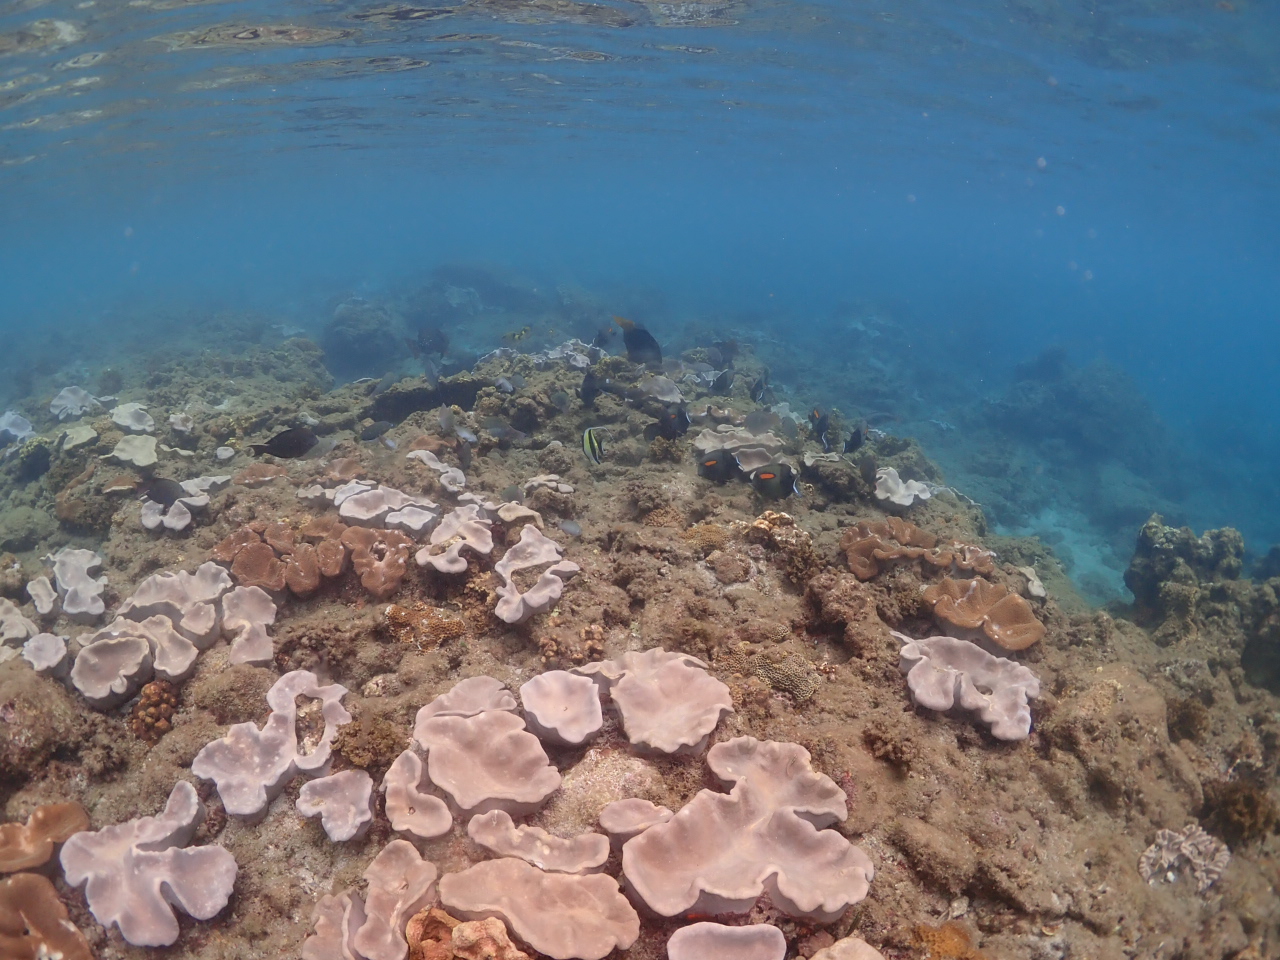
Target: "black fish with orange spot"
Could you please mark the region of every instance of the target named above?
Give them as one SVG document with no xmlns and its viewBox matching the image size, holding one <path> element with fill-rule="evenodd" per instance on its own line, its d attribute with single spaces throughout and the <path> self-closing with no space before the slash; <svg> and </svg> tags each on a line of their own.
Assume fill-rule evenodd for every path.
<svg viewBox="0 0 1280 960">
<path fill-rule="evenodd" d="M 687 433 L 691 424 L 690 418 L 683 404 L 670 407 L 657 421 L 646 426 L 644 433 L 646 439 L 651 441 L 659 437 L 669 440 L 675 440 Z"/>
<path fill-rule="evenodd" d="M 726 482 L 737 477 L 741 474 L 741 469 L 733 453 L 726 449 L 709 451 L 701 456 L 698 465 L 698 475 L 703 478 L 718 483 Z"/>
<path fill-rule="evenodd" d="M 822 411 L 818 408 L 814 408 L 809 415 L 809 419 L 814 439 L 820 443 L 824 452 L 831 452 L 831 444 L 829 439 L 830 421 L 829 414 Z"/>
<path fill-rule="evenodd" d="M 800 496 L 796 473 L 790 465 L 785 463 L 772 463 L 758 469 L 751 477 L 752 488 L 764 499 L 773 500 L 783 499 L 792 495 Z"/>
</svg>

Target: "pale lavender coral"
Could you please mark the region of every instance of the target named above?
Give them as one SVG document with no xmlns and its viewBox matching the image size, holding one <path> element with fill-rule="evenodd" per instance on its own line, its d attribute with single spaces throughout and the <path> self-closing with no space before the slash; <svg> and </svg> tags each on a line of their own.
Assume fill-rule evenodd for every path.
<svg viewBox="0 0 1280 960">
<path fill-rule="evenodd" d="M 699 753 L 723 715 L 733 710 L 731 694 L 727 686 L 706 672 L 706 664 L 694 657 L 655 648 L 642 653 L 628 652 L 619 658 L 574 668 L 573 672 L 589 676 L 609 694 L 622 717 L 625 731 L 630 742 L 637 746 L 665 753 Z"/>
<path fill-rule="evenodd" d="M 29 420 L 14 411 L 10 410 L 0 416 L 0 435 L 8 434 L 11 440 L 19 442 L 26 440 L 34 434 L 33 426 Z"/>
<path fill-rule="evenodd" d="M 467 826 L 467 833 L 474 842 L 500 857 L 515 857 L 546 871 L 574 874 L 584 874 L 602 869 L 609 855 L 610 847 L 608 838 L 601 834 L 589 833 L 566 839 L 555 836 L 540 828 L 526 825 L 516 825 L 510 815 L 502 810 L 495 810 L 472 817 Z"/>
<path fill-rule="evenodd" d="M 111 419 L 116 424 L 134 433 L 151 433 L 155 428 L 155 420 L 146 412 L 144 404 L 136 402 L 128 402 L 116 406 L 110 412 Z"/>
<path fill-rule="evenodd" d="M 425 792 L 425 767 L 421 758 L 412 749 L 402 752 L 385 774 L 382 787 L 385 793 L 385 812 L 394 830 L 409 833 L 424 839 L 438 837 L 448 832 L 452 825 L 452 817 L 447 805 L 440 798 Z"/>
<path fill-rule="evenodd" d="M 493 551 L 493 544 L 490 521 L 481 515 L 481 506 L 474 504 L 466 504 L 456 508 L 444 517 L 431 533 L 428 544 L 417 551 L 415 559 L 419 566 L 429 566 L 441 573 L 458 574 L 466 571 L 468 562 L 461 552 L 465 549 L 481 556 L 487 556 Z"/>
<path fill-rule="evenodd" d="M 43 575 L 35 578 L 27 584 L 27 592 L 30 597 L 37 612 L 40 616 L 45 616 L 53 612 L 58 596 L 57 592 L 47 576 Z"/>
<path fill-rule="evenodd" d="M 983 722 L 990 725 L 993 737 L 1009 741 L 1027 739 L 1031 725 L 1030 701 L 1039 695 L 1039 680 L 1028 668 L 1008 659 L 994 656 L 970 641 L 943 636 L 915 640 L 895 631 L 893 636 L 901 642 L 900 663 L 914 702 L 929 709 L 945 711 L 957 705 L 966 710 L 975 711 Z"/>
<path fill-rule="evenodd" d="M 737 781 L 728 795 L 703 789 L 667 822 L 649 827 L 623 846 L 623 871 L 631 891 L 660 916 L 747 912 L 765 892 L 777 908 L 790 915 L 829 923 L 866 896 L 874 872 L 868 857 L 834 830 L 819 829 L 816 823 L 829 822 L 841 812 L 828 780 L 809 769 L 807 752 L 795 745 L 774 745 L 745 738 L 748 742 L 730 741 L 712 748 L 707 761 L 722 778 Z"/>
<path fill-rule="evenodd" d="M 314 930 L 303 943 L 301 954 L 302 960 L 364 960 L 356 953 L 353 943 L 356 932 L 366 919 L 362 898 L 352 890 L 347 890 L 338 895 L 324 895 L 313 908 L 312 919 Z"/>
<path fill-rule="evenodd" d="M 139 638 L 145 640 L 150 646 L 154 671 L 163 679 L 175 682 L 185 680 L 194 670 L 199 650 L 193 643 L 174 629 L 171 621 L 166 617 L 157 615 L 140 621 L 118 619 L 90 635 L 86 650 L 105 640 L 124 638 Z M 150 679 L 149 672 L 139 682 Z"/>
<path fill-rule="evenodd" d="M 549 611 L 561 597 L 565 582 L 580 571 L 580 567 L 571 561 L 562 560 L 560 547 L 530 524 L 522 528 L 520 540 L 512 546 L 495 566 L 493 571 L 504 581 L 495 589 L 499 599 L 494 613 L 507 624 L 522 623 L 536 614 Z M 517 571 L 530 570 L 550 564 L 541 574 L 536 584 L 523 594 L 513 579 Z"/>
<path fill-rule="evenodd" d="M 531 730 L 545 741 L 561 745 L 581 745 L 600 732 L 603 721 L 598 685 L 589 678 L 556 669 L 537 675 L 522 685 L 519 690 L 527 724 Z"/>
<path fill-rule="evenodd" d="M 466 919 L 496 917 L 504 921 L 519 938 L 540 953 L 557 960 L 601 960 L 616 949 L 627 950 L 639 936 L 640 918 L 619 891 L 616 880 L 604 874 L 575 875 L 544 872 L 520 859 L 504 858 L 482 862 L 458 873 L 446 874 L 440 881 L 440 901 L 452 915 Z"/>
<path fill-rule="evenodd" d="M 428 751 L 428 770 L 431 781 L 448 794 L 463 814 L 475 814 L 499 808 L 518 815 L 533 812 L 560 786 L 561 776 L 550 763 L 537 737 L 526 731 L 522 719 L 511 712 L 490 710 L 471 717 L 436 716 L 417 722 L 413 739 Z"/>
<path fill-rule="evenodd" d="M 152 655 L 149 640 L 140 637 L 126 636 L 98 640 L 82 648 L 77 655 L 70 676 L 73 685 L 94 708 L 105 710 L 117 706 L 131 698 L 152 675 Z"/>
<path fill-rule="evenodd" d="M 786 939 L 781 930 L 769 924 L 753 924 L 741 926 L 730 926 L 712 922 L 699 922 L 677 930 L 667 941 L 667 955 L 670 960 L 784 960 L 786 953 Z"/>
<path fill-rule="evenodd" d="M 125 940 L 136 946 L 167 946 L 176 940 L 180 930 L 172 908 L 176 906 L 197 920 L 209 920 L 228 904 L 238 867 L 231 854 L 218 845 L 186 849 L 205 813 L 192 785 L 180 780 L 173 788 L 163 813 L 96 830 L 74 834 L 63 846 L 60 858 L 69 885 L 86 884 L 85 895 L 95 919 L 105 926 L 116 924 Z"/>
<path fill-rule="evenodd" d="M 106 612 L 102 595 L 107 583 L 106 576 L 94 577 L 90 574 L 101 567 L 103 561 L 102 557 L 90 550 L 65 547 L 44 558 L 53 562 L 54 579 L 61 597 L 63 614 L 80 622 L 91 622 Z"/>
<path fill-rule="evenodd" d="M 424 497 L 411 496 L 393 488 L 381 486 L 343 497 L 339 507 L 339 516 L 347 523 L 360 526 L 396 526 L 404 520 L 417 514 L 407 515 L 403 512 L 411 508 L 437 518 L 440 512 L 438 506 Z M 391 522 L 392 517 L 396 517 L 396 523 Z"/>
<path fill-rule="evenodd" d="M 277 609 L 269 594 L 257 586 L 237 586 L 222 598 L 222 629 L 225 636 L 232 640 L 228 660 L 234 664 L 270 665 L 274 658 L 274 648 L 266 627 L 274 622 Z"/>
<path fill-rule="evenodd" d="M 1230 862 L 1231 854 L 1226 845 L 1206 832 L 1197 824 L 1192 823 L 1179 832 L 1163 829 L 1157 832 L 1154 842 L 1144 852 L 1139 861 L 1139 872 L 1148 883 L 1155 883 L 1157 879 L 1170 882 L 1189 868 L 1196 883 L 1197 892 L 1203 894 L 1216 882 Z"/>
<path fill-rule="evenodd" d="M 300 773 L 311 778 L 328 774 L 333 743 L 340 725 L 350 722 L 351 716 L 340 702 L 347 690 L 336 684 L 322 686 L 310 671 L 292 671 L 282 676 L 269 690 L 266 698 L 271 711 L 261 731 L 252 721 L 233 725 L 225 736 L 206 745 L 196 756 L 190 768 L 195 775 L 215 782 L 227 813 L 254 823 L 265 815 L 268 805 L 291 778 Z M 319 741 L 305 754 L 300 753 L 296 730 L 298 713 L 296 700 L 299 695 L 320 700 L 324 729 Z"/>
<path fill-rule="evenodd" d="M 416 723 L 421 724 L 432 717 L 441 716 L 473 716 L 488 710 L 498 710 L 512 712 L 517 711 L 517 702 L 512 694 L 501 681 L 484 674 L 459 681 L 445 693 L 435 698 L 419 710 L 416 716 Z M 417 740 L 417 727 L 413 736 Z"/>
<path fill-rule="evenodd" d="M 122 603 L 116 614 L 123 618 L 141 620 L 154 615 L 169 617 L 177 630 L 203 650 L 218 637 L 219 613 L 217 602 L 233 585 L 227 570 L 215 562 L 209 561 L 199 566 L 193 574 L 183 571 L 155 574 L 142 581 L 129 599 Z"/>
<path fill-rule="evenodd" d="M 602 808 L 598 818 L 600 825 L 609 835 L 615 847 L 619 848 L 628 840 L 652 826 L 669 821 L 673 815 L 672 811 L 642 798 L 627 798 L 611 802 Z"/>
<path fill-rule="evenodd" d="M 75 385 L 62 388 L 50 403 L 49 411 L 60 420 L 79 417 L 99 405 L 98 401 L 81 387 Z"/>
<path fill-rule="evenodd" d="M 403 960 L 409 949 L 403 934 L 407 921 L 415 914 L 435 901 L 438 872 L 434 864 L 423 859 L 413 845 L 405 840 L 397 839 L 390 842 L 374 859 L 364 873 L 368 886 L 365 907 L 367 918 L 357 931 L 352 943 L 359 954 L 368 960 Z"/>
<path fill-rule="evenodd" d="M 373 821 L 372 795 L 373 783 L 368 773 L 363 770 L 347 770 L 304 783 L 296 802 L 297 811 L 304 817 L 320 816 L 322 826 L 331 841 L 341 842 L 364 837 Z"/>
<path fill-rule="evenodd" d="M 63 680 L 69 674 L 70 664 L 66 642 L 63 637 L 48 633 L 39 633 L 27 640 L 23 647 L 22 655 L 38 675 Z"/>
<path fill-rule="evenodd" d="M 442 462 L 432 452 L 425 450 L 414 450 L 405 455 L 407 459 L 419 461 L 438 473 L 441 486 L 450 493 L 460 493 L 464 490 L 466 483 L 466 478 L 463 472 Z M 474 442 L 474 435 L 469 438 Z"/>
<path fill-rule="evenodd" d="M 6 598 L 0 598 L 0 643 L 6 643 L 12 645 L 23 642 L 40 631 L 38 627 L 21 613 L 18 607 Z"/>
</svg>

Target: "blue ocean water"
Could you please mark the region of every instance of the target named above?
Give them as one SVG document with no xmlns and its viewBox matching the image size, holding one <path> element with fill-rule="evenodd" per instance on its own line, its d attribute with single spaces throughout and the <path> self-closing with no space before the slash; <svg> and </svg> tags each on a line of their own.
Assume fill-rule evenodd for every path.
<svg viewBox="0 0 1280 960">
<path fill-rule="evenodd" d="M 994 532 L 1040 535 L 1065 557 L 1076 580 L 1095 600 L 1124 599 L 1120 577 L 1138 525 L 1155 509 L 1179 524 L 1240 527 L 1256 556 L 1280 539 L 1277 357 L 1280 232 L 1280 12 L 1257 2 L 686 3 L 487 0 L 455 4 L 19 1 L 0 6 L 0 335 L 0 399 L 17 410 L 36 402 L 26 371 L 90 370 L 106 350 L 140 352 L 199 339 L 201 324 L 218 311 L 247 310 L 318 335 L 341 297 L 391 298 L 449 263 L 484 263 L 543 292 L 571 284 L 644 321 L 664 342 L 686 347 L 711 330 L 758 343 L 794 402 L 893 415 L 891 430 L 917 435 L 954 484 L 985 505 Z"/>
</svg>

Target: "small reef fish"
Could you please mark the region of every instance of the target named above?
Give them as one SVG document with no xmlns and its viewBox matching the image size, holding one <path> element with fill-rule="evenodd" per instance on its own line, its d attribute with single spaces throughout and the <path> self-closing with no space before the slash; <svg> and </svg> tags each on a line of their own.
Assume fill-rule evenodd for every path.
<svg viewBox="0 0 1280 960">
<path fill-rule="evenodd" d="M 588 369 L 584 375 L 582 383 L 578 390 L 578 395 L 584 406 L 588 408 L 594 407 L 595 401 L 604 390 L 605 385 L 610 381 L 597 375 L 593 369 Z"/>
<path fill-rule="evenodd" d="M 861 447 L 865 440 L 865 435 L 861 426 L 856 426 L 852 431 L 849 437 L 845 442 L 843 448 L 844 453 L 851 453 L 856 451 Z"/>
<path fill-rule="evenodd" d="M 416 338 L 407 342 L 410 352 L 415 358 L 419 359 L 432 354 L 442 356 L 448 352 L 449 341 L 447 336 L 440 328 L 433 326 L 424 326 L 419 328 Z"/>
<path fill-rule="evenodd" d="M 726 449 L 708 451 L 700 459 L 697 470 L 699 476 L 717 483 L 723 483 L 738 476 L 741 472 L 738 462 L 732 453 Z"/>
<path fill-rule="evenodd" d="M 461 439 L 470 443 L 475 443 L 477 438 L 474 432 L 462 425 L 450 409 L 447 407 L 442 409 L 439 415 L 440 427 L 448 433 L 452 433 Z"/>
<path fill-rule="evenodd" d="M 615 329 L 610 325 L 606 324 L 597 331 L 591 343 L 592 346 L 602 349 L 606 348 L 613 339 L 616 333 Z"/>
<path fill-rule="evenodd" d="M 632 363 L 661 365 L 662 361 L 661 347 L 653 336 L 646 329 L 623 317 L 614 316 L 613 321 L 623 330 L 623 339 L 628 358 Z"/>
<path fill-rule="evenodd" d="M 502 339 L 507 342 L 512 343 L 516 343 L 525 340 L 532 332 L 530 325 L 525 325 L 519 330 L 509 332 L 503 335 Z"/>
<path fill-rule="evenodd" d="M 140 484 L 137 488 L 140 498 L 145 498 L 166 507 L 171 507 L 178 499 L 190 496 L 179 483 L 169 478 L 153 477 Z"/>
<path fill-rule="evenodd" d="M 599 427 L 589 427 L 583 432 L 582 443 L 583 452 L 593 464 L 600 465 L 606 453 L 602 437 L 604 430 Z"/>
<path fill-rule="evenodd" d="M 758 403 L 765 403 L 773 398 L 773 393 L 772 388 L 768 385 L 767 375 L 763 375 L 752 383 L 749 394 L 752 401 Z"/>
<path fill-rule="evenodd" d="M 810 412 L 809 419 L 814 438 L 819 442 L 825 452 L 831 452 L 831 444 L 829 438 L 830 421 L 829 414 L 822 411 L 817 407 Z"/>
<path fill-rule="evenodd" d="M 683 404 L 671 407 L 653 423 L 646 426 L 644 433 L 646 439 L 651 441 L 659 437 L 669 440 L 674 440 L 687 433 L 691 424 L 691 420 Z"/>
<path fill-rule="evenodd" d="M 383 420 L 371 423 L 361 429 L 359 436 L 362 441 L 371 441 L 379 438 L 395 425 L 390 421 Z"/>
<path fill-rule="evenodd" d="M 515 386 L 505 377 L 501 377 L 494 381 L 494 387 L 504 394 L 511 394 L 515 392 Z"/>
<path fill-rule="evenodd" d="M 568 413 L 572 407 L 572 400 L 568 393 L 562 390 L 556 390 L 549 395 L 549 399 L 552 404 L 561 413 Z"/>
<path fill-rule="evenodd" d="M 796 473 L 790 465 L 785 463 L 773 463 L 760 468 L 751 477 L 752 488 L 763 498 L 773 500 L 785 498 L 792 495 L 800 496 Z"/>
<path fill-rule="evenodd" d="M 582 527 L 577 521 L 571 520 L 560 520 L 557 524 L 560 530 L 572 537 L 580 537 L 582 533 Z"/>
<path fill-rule="evenodd" d="M 527 434 L 513 427 L 502 418 L 497 416 L 485 418 L 482 423 L 483 429 L 499 441 L 509 440 L 514 441 L 522 440 L 527 438 Z"/>
<path fill-rule="evenodd" d="M 302 457 L 316 445 L 318 438 L 310 428 L 305 426 L 291 428 L 278 433 L 262 444 L 250 444 L 249 448 L 255 456 L 266 454 L 283 459 L 292 459 Z"/>
<path fill-rule="evenodd" d="M 501 501 L 507 503 L 515 502 L 516 503 L 523 503 L 523 492 L 521 487 L 516 484 L 512 484 L 503 490 L 500 496 Z"/>
</svg>

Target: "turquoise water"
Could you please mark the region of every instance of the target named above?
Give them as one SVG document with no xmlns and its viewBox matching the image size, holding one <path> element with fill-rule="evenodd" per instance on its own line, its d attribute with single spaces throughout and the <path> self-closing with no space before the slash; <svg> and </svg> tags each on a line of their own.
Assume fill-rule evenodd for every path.
<svg viewBox="0 0 1280 960">
<path fill-rule="evenodd" d="M 394 299 L 449 262 L 485 263 L 543 295 L 565 285 L 591 290 L 610 311 L 636 313 L 667 345 L 690 346 L 710 330 L 761 344 L 795 404 L 819 403 L 865 413 L 888 405 L 898 431 L 918 434 L 954 483 L 985 504 L 996 531 L 1040 534 L 1077 558 L 1075 574 L 1095 599 L 1124 598 L 1118 579 L 1136 528 L 1153 508 L 1192 526 L 1237 525 L 1258 556 L 1280 537 L 1273 491 L 1280 450 L 1276 421 L 1280 12 L 1262 3 L 588 3 L 548 0 L 413 7 L 371 3 L 97 2 L 0 6 L 0 312 L 0 389 L 18 410 L 35 403 L 29 369 L 51 377 L 91 370 L 105 352 L 199 342 L 201 323 L 219 311 L 245 310 L 318 336 L 340 298 Z M 1066 351 L 1045 369 L 1019 367 L 1054 345 Z M 871 396 L 862 374 L 870 361 L 884 376 Z M 1007 488 L 1013 463 L 1026 495 Z"/>
</svg>

